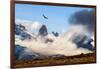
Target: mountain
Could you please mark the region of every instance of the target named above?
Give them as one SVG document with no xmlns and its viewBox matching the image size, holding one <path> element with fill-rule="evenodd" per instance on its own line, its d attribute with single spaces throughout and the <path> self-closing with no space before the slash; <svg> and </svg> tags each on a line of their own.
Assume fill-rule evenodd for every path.
<svg viewBox="0 0 100 69">
<path fill-rule="evenodd" d="M 54 33 L 56 32 L 52 32 L 53 35 L 57 37 L 59 36 L 59 33 L 58 32 Z"/>
<path fill-rule="evenodd" d="M 29 39 L 35 38 L 34 39 L 38 38 L 38 35 L 40 36 L 44 37 L 48 35 L 48 31 L 46 25 L 42 25 L 38 32 L 38 34 L 37 36 L 36 34 L 32 33 L 33 32 L 29 33 L 29 31 L 25 28 L 26 27 L 21 24 L 15 24 L 15 35 L 20 36 L 21 41 L 22 40 Z"/>
<path fill-rule="evenodd" d="M 17 38 L 18 40 L 20 42 L 20 41 L 23 41 L 24 42 L 24 40 L 27 40 L 27 39 L 30 40 L 30 39 L 33 39 L 32 43 L 34 43 L 35 42 L 36 43 L 36 41 L 43 42 L 43 45 L 50 46 L 50 48 L 53 42 L 55 42 L 55 39 L 57 39 L 59 37 L 59 33 L 58 32 L 52 32 L 51 36 L 50 34 L 48 34 L 48 29 L 47 28 L 46 25 L 43 25 L 40 28 L 38 32 L 38 34 L 35 34 L 35 33 L 30 32 L 26 28 L 26 27 L 20 24 L 15 24 L 15 36 L 16 38 L 15 38 L 15 42 L 18 42 L 16 41 Z M 42 53 L 37 53 L 37 52 L 34 52 L 34 50 L 32 50 L 30 48 L 28 48 L 29 46 L 27 46 L 29 44 L 23 46 L 20 43 L 15 43 L 15 58 L 16 60 L 32 60 L 32 59 L 42 59 L 42 58 L 46 58 L 46 57 L 52 57 L 52 58 L 55 58 L 55 57 L 63 57 L 64 55 L 60 54 L 57 53 L 58 54 L 50 55 L 48 56 L 48 55 L 42 55 Z M 93 41 L 91 38 L 88 38 L 88 36 L 85 36 L 85 35 L 79 35 L 74 37 L 74 36 L 72 36 L 73 38 L 72 38 L 72 42 L 75 43 L 77 45 L 77 48 L 85 48 L 92 51 L 92 52 L 94 49 L 91 43 Z M 58 48 L 60 48 L 62 50 L 61 48 L 62 48 L 63 46 L 62 46 L 62 43 L 64 42 L 63 39 L 59 39 L 62 40 L 61 42 L 61 45 L 57 45 L 57 46 L 62 46 L 61 48 L 59 47 Z M 32 46 L 36 47 L 37 45 L 32 44 Z M 67 39 L 67 37 L 64 36 L 65 39 Z M 38 46 L 40 46 L 40 43 L 38 43 Z M 46 50 L 45 46 L 44 46 L 44 49 Z M 57 40 L 58 42 L 57 43 L 59 43 L 59 41 Z M 52 49 L 55 50 L 55 48 Z M 76 48 L 75 48 L 75 51 L 76 51 Z M 34 41 L 35 39 L 36 41 Z M 66 53 L 66 51 L 64 53 Z M 37 47 L 40 48 L 40 47 Z M 41 50 L 41 49 L 38 49 Z M 39 37 L 39 36 L 41 36 Z M 65 46 L 64 47 L 65 48 Z M 70 34 L 69 34 L 70 35 Z M 34 42 L 33 41 L 34 41 Z M 66 44 L 67 44 L 67 43 Z M 41 45 L 42 46 L 42 45 Z M 24 46 L 25 46 L 25 47 Z M 27 47 L 26 46 L 27 46 Z M 48 47 L 49 48 L 49 47 Z M 66 47 L 67 48 L 67 47 Z M 66 49 L 65 49 L 66 50 Z M 70 52 L 71 52 L 71 51 Z"/>
<path fill-rule="evenodd" d="M 30 53 L 26 53 L 25 49 L 26 50 L 27 49 L 28 51 L 28 49 L 19 45 L 15 45 L 15 59 L 18 60 L 23 60 L 28 59 L 26 60 L 32 59 L 32 57 Z M 33 55 L 34 55 L 34 54 L 33 53 Z"/>
<path fill-rule="evenodd" d="M 44 55 L 37 53 L 30 49 L 19 45 L 15 45 L 15 59 L 18 60 L 32 60 L 39 59 L 50 58 L 63 57 L 65 55 L 56 54 L 58 55 L 53 55 L 47 56 L 49 55 Z"/>
<path fill-rule="evenodd" d="M 47 36 L 48 34 L 47 28 L 46 25 L 42 25 L 42 26 L 39 30 L 38 34 L 42 36 Z"/>
<path fill-rule="evenodd" d="M 19 45 L 15 45 L 15 59 L 18 60 L 27 60 L 40 59 L 44 57 L 44 56 L 41 55 L 37 53 L 33 52 L 34 51 L 30 49 Z"/>
<path fill-rule="evenodd" d="M 15 24 L 15 35 L 17 35 L 21 37 L 21 40 L 30 39 L 33 37 L 28 33 L 26 31 L 28 30 L 25 28 L 26 27 L 20 24 L 19 25 Z"/>
<path fill-rule="evenodd" d="M 74 38 L 73 41 L 77 46 L 79 48 L 85 48 L 92 51 L 95 50 L 95 49 L 91 43 L 92 41 L 93 43 L 93 39 L 88 37 L 89 36 L 83 35 L 84 36 L 81 35 L 76 37 L 75 36 L 75 40 Z"/>
</svg>

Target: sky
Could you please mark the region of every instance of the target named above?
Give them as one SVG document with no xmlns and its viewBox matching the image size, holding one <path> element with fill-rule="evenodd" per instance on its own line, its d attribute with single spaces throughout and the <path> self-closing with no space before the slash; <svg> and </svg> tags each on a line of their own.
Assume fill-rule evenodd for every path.
<svg viewBox="0 0 100 69">
<path fill-rule="evenodd" d="M 15 4 L 15 20 L 19 20 L 18 19 L 22 20 L 26 20 L 40 23 L 41 24 L 47 25 L 46 26 L 47 28 L 49 33 L 54 32 L 52 31 L 57 32 L 61 34 L 62 34 L 67 31 L 70 26 L 69 19 L 69 17 L 73 14 L 78 11 L 85 10 L 90 10 L 91 8 L 76 7 L 72 7 L 66 6 L 67 7 L 63 6 L 52 6 L 42 5 L 38 5 L 24 4 Z M 43 14 L 47 17 L 49 18 L 47 19 L 43 18 L 42 14 L 43 15 Z"/>
</svg>

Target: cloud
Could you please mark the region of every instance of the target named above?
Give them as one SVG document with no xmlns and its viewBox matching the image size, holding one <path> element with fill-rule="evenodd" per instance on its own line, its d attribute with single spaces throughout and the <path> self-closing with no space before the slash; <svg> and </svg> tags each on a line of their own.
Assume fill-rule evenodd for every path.
<svg viewBox="0 0 100 69">
<path fill-rule="evenodd" d="M 70 18 L 69 20 L 72 25 L 82 25 L 86 26 L 89 32 L 93 32 L 94 30 L 95 18 L 96 14 L 95 16 L 95 10 L 93 9 L 91 10 L 83 10 L 75 12 Z"/>
<path fill-rule="evenodd" d="M 30 31 L 36 30 L 40 28 L 42 25 L 43 24 L 41 24 L 37 21 L 32 21 L 20 19 L 16 19 L 15 22 L 17 24 L 21 24 L 26 27 L 27 30 Z"/>
<path fill-rule="evenodd" d="M 31 28 L 32 29 L 39 29 L 42 25 L 38 22 L 36 21 L 32 23 Z"/>
<path fill-rule="evenodd" d="M 32 49 L 34 52 L 39 53 L 43 55 L 55 55 L 59 54 L 67 56 L 78 55 L 82 53 L 87 54 L 85 53 L 89 53 L 93 52 L 89 50 L 81 47 L 79 49 L 76 44 L 76 43 L 73 42 L 73 41 L 75 37 L 83 35 L 83 36 L 86 35 L 86 31 L 83 26 L 74 26 L 70 28 L 68 32 L 67 31 L 64 35 L 57 37 L 51 36 L 49 37 L 52 39 L 51 37 L 53 37 L 53 41 L 54 42 L 48 43 L 44 43 L 44 42 L 46 38 L 47 37 L 43 38 L 45 37 L 38 38 L 37 36 L 37 41 L 33 39 L 31 40 L 17 41 L 16 43 L 22 46 Z"/>
</svg>

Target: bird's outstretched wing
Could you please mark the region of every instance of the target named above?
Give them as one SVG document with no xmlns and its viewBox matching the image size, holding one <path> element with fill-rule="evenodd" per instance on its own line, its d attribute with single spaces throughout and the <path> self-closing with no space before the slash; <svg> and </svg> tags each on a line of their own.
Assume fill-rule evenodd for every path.
<svg viewBox="0 0 100 69">
<path fill-rule="evenodd" d="M 42 16 L 46 19 L 48 19 L 48 17 L 47 17 L 43 14 Z"/>
</svg>

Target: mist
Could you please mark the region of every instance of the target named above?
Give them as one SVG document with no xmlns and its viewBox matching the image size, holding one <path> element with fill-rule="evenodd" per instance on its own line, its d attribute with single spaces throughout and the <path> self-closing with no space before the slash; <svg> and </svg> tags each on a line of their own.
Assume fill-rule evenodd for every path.
<svg viewBox="0 0 100 69">
<path fill-rule="evenodd" d="M 87 30 L 85 27 L 86 26 L 79 25 L 75 25 L 77 26 L 71 26 L 68 31 L 67 31 L 62 35 L 58 37 L 56 37 L 54 36 L 49 34 L 45 37 L 37 37 L 37 40 L 31 39 L 32 40 L 27 40 L 21 41 L 23 40 L 18 40 L 14 43 L 17 44 L 18 44 L 24 47 L 26 47 L 30 49 L 32 49 L 32 51 L 40 54 L 49 56 L 50 55 L 57 55 L 58 54 L 67 56 L 78 55 L 84 53 L 84 54 L 88 53 L 92 53 L 92 51 L 88 49 L 80 47 L 81 48 L 78 47 L 76 43 L 75 43 L 72 41 L 76 38 L 75 37 L 79 36 L 83 36 L 82 37 L 88 35 Z M 51 39 L 54 41 L 52 42 L 45 43 L 45 39 L 48 39 L 46 38 Z M 82 38 L 79 39 L 81 40 Z M 16 37 L 15 39 L 17 39 Z"/>
<path fill-rule="evenodd" d="M 92 53 L 94 49 L 95 45 L 94 47 L 94 32 L 95 16 L 95 10 L 91 9 L 93 10 L 84 10 L 78 11 L 72 14 L 74 15 L 70 16 L 69 21 L 70 26 L 71 27 L 64 29 L 68 31 L 62 32 L 64 33 L 58 36 L 55 36 L 49 32 L 49 33 L 44 36 L 38 35 L 34 33 L 31 32 L 33 31 L 29 31 L 34 29 L 36 30 L 41 28 L 39 27 L 43 26 L 38 22 L 31 22 L 27 21 L 27 23 L 23 22 L 23 25 L 28 26 L 25 28 L 30 29 L 25 31 L 25 32 L 29 34 L 33 37 L 34 37 L 34 38 L 27 40 L 29 39 L 22 40 L 18 39 L 20 38 L 15 36 L 15 45 L 19 45 L 30 49 L 34 52 L 39 53 L 39 54 L 48 56 L 55 55 L 59 55 L 70 56 L 83 54 Z M 50 42 L 46 42 L 47 39 Z M 26 25 L 29 23 L 30 23 L 30 25 Z M 22 22 L 21 23 L 22 25 Z"/>
</svg>

